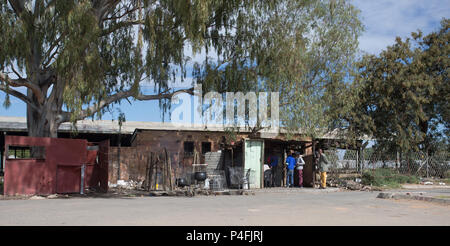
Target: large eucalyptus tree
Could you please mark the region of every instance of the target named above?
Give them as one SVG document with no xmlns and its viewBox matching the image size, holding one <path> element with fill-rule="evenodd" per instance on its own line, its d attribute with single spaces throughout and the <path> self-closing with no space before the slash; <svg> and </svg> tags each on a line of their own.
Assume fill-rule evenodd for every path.
<svg viewBox="0 0 450 246">
<path fill-rule="evenodd" d="M 59 125 L 64 122 L 73 122 L 93 116 L 100 116 L 108 107 L 124 99 L 141 100 L 160 100 L 163 109 L 174 93 L 181 91 L 192 93 L 192 88 L 175 89 L 170 83 L 178 76 L 186 77 L 190 55 L 205 51 L 204 62 L 194 63 L 194 81 L 203 83 L 205 90 L 231 91 L 248 89 L 280 91 L 284 107 L 292 112 L 309 112 L 305 103 L 316 95 L 328 97 L 333 93 L 350 56 L 354 50 L 361 27 L 356 11 L 349 2 L 341 0 L 276 0 L 272 1 L 238 0 L 77 0 L 2 0 L 0 4 L 0 89 L 6 93 L 4 105 L 9 106 L 9 95 L 26 102 L 28 131 L 30 136 L 45 136 L 56 137 Z M 154 93 L 144 94 L 141 85 L 145 82 L 154 83 Z M 20 87 L 26 87 L 27 93 L 21 93 Z M 288 114 L 285 119 L 299 119 Z"/>
</svg>

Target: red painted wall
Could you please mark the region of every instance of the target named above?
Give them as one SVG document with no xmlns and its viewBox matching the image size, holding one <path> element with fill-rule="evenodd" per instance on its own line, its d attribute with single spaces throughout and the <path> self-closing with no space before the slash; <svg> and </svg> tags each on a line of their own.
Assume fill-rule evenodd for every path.
<svg viewBox="0 0 450 246">
<path fill-rule="evenodd" d="M 97 151 L 87 151 L 88 142 L 86 140 L 76 139 L 43 138 L 38 138 L 17 136 L 5 136 L 5 148 L 10 145 L 15 146 L 41 146 L 45 147 L 45 159 L 6 159 L 5 166 L 4 195 L 32 194 L 75 193 L 80 192 L 81 184 L 81 166 L 86 164 L 84 187 L 97 187 L 102 191 L 107 192 L 107 187 L 108 177 L 107 173 L 108 169 L 103 168 L 104 163 L 96 163 Z M 101 149 L 104 153 L 108 151 L 109 141 L 100 143 Z M 103 154 L 99 154 L 99 162 L 105 158 L 100 158 Z M 104 186 L 106 182 L 106 189 Z"/>
</svg>

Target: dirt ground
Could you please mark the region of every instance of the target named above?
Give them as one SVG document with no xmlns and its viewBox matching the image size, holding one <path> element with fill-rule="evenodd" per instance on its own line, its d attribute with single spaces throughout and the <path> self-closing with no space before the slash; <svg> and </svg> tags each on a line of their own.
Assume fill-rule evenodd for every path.
<svg viewBox="0 0 450 246">
<path fill-rule="evenodd" d="M 122 194 L 118 192 L 97 196 L 75 196 L 53 199 L 30 199 L 0 200 L 0 226 L 15 225 L 145 225 L 185 225 L 190 226 L 217 225 L 221 226 L 282 225 L 372 225 L 450 225 L 450 206 L 421 201 L 381 199 L 377 198 L 378 192 L 347 191 L 336 189 L 319 190 L 315 189 L 279 189 L 272 189 L 254 190 L 253 195 L 175 197 L 149 197 L 146 193 L 138 194 Z M 440 195 L 449 196 L 450 189 L 439 190 Z"/>
</svg>

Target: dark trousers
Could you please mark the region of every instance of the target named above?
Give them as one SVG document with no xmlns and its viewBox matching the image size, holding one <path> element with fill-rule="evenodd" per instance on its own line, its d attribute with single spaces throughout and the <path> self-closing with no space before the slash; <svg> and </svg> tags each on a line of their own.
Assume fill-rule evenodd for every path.
<svg viewBox="0 0 450 246">
<path fill-rule="evenodd" d="M 277 170 L 277 166 L 273 166 L 271 169 L 271 174 L 272 178 L 271 176 L 272 182 L 272 187 L 275 187 L 276 185 L 276 180 L 278 177 Z"/>
</svg>

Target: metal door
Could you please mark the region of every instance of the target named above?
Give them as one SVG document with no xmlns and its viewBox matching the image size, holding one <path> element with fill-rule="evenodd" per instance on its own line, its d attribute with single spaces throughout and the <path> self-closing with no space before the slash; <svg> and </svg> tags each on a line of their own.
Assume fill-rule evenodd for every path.
<svg viewBox="0 0 450 246">
<path fill-rule="evenodd" d="M 74 166 L 58 165 L 57 167 L 56 186 L 56 193 L 80 193 L 81 177 L 81 166 Z"/>
<path fill-rule="evenodd" d="M 263 178 L 262 169 L 262 154 L 264 149 L 264 145 L 262 140 L 252 140 L 246 139 L 244 146 L 245 154 L 244 156 L 245 170 L 251 169 L 250 176 L 250 188 L 262 188 L 262 176 Z"/>
</svg>

